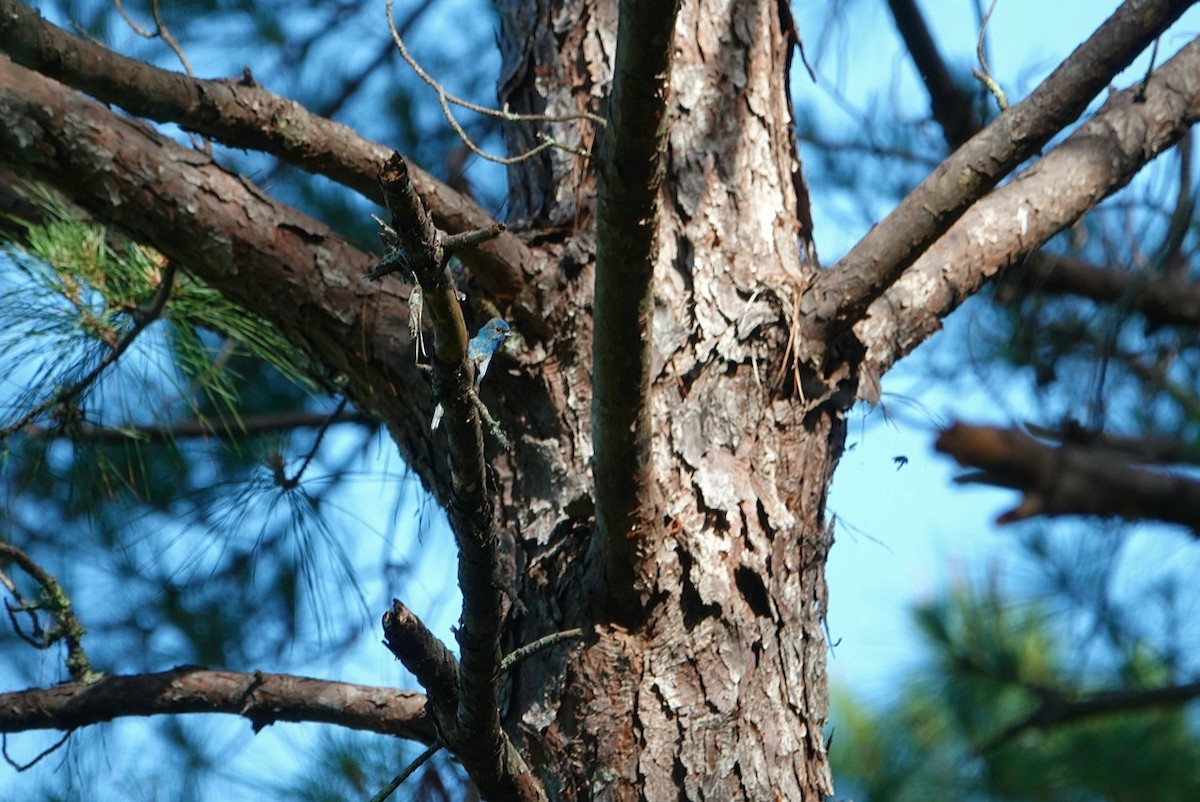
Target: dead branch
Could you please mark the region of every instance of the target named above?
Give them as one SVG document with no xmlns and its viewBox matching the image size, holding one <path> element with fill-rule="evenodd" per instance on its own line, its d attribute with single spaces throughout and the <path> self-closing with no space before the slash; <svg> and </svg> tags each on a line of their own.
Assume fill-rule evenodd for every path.
<svg viewBox="0 0 1200 802">
<path fill-rule="evenodd" d="M 998 517 L 998 523 L 1011 523 L 1039 516 L 1091 515 L 1131 520 L 1152 519 L 1189 527 L 1195 537 L 1200 537 L 1200 482 L 1167 472 L 1148 469 L 1103 451 L 1077 445 L 1047 446 L 1019 430 L 956 424 L 941 433 L 934 444 L 938 451 L 951 455 L 962 466 L 979 470 L 959 478 L 959 482 L 980 483 L 1012 488 L 1023 492 L 1021 504 Z"/>
<path fill-rule="evenodd" d="M 463 764 L 483 795 L 499 799 L 542 800 L 545 794 L 502 729 L 499 716 L 500 633 L 506 610 L 502 588 L 511 586 L 511 578 L 500 576 L 499 534 L 496 530 L 480 414 L 471 399 L 474 393 L 474 368 L 468 356 L 468 333 L 455 288 L 446 268 L 445 234 L 438 230 L 411 180 L 406 161 L 395 152 L 380 170 L 380 181 L 398 241 L 396 248 L 406 254 L 407 267 L 420 285 L 434 333 L 433 362 L 435 398 L 445 407 L 452 494 L 446 507 L 458 549 L 458 583 L 463 595 L 463 614 L 457 637 L 461 654 L 456 691 L 452 697 L 442 677 L 435 688 L 426 687 L 437 709 L 453 709 L 453 716 L 438 715 L 442 739 Z M 401 615 L 396 602 L 389 614 L 394 623 L 409 622 L 408 635 L 420 629 L 414 615 Z M 423 659 L 438 652 L 423 638 L 426 647 L 416 654 Z M 428 679 L 439 680 L 440 674 L 432 673 Z M 398 626 L 397 638 L 406 630 Z"/>
</svg>

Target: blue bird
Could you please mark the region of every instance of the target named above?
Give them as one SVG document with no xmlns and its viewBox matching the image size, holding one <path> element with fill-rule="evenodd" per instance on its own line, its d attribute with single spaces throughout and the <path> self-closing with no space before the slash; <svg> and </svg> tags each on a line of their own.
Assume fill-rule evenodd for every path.
<svg viewBox="0 0 1200 802">
<path fill-rule="evenodd" d="M 495 352 L 511 334 L 510 326 L 502 319 L 498 317 L 490 319 L 468 343 L 468 357 L 476 368 L 474 384 L 478 388 L 490 364 L 491 359 Z"/>
<path fill-rule="evenodd" d="M 492 358 L 496 351 L 512 333 L 508 323 L 497 316 L 488 321 L 468 343 L 468 358 L 475 367 L 474 388 L 477 390 L 488 369 Z M 436 430 L 444 413 L 443 406 L 439 403 L 435 409 L 430 430 Z"/>
</svg>

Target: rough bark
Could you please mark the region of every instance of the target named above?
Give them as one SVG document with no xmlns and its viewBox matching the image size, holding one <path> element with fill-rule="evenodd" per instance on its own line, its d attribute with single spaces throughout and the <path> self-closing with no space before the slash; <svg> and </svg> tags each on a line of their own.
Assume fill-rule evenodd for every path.
<svg viewBox="0 0 1200 802">
<path fill-rule="evenodd" d="M 498 356 L 483 390 L 486 405 L 514 436 L 511 450 L 492 453 L 504 559 L 500 579 L 511 577 L 528 611 L 511 615 L 506 634 L 510 647 L 577 626 L 590 634 L 583 646 L 548 648 L 509 671 L 503 711 L 507 730 L 555 800 L 818 800 L 831 789 L 822 730 L 826 717 L 824 561 L 833 537 L 824 515 L 826 491 L 844 440 L 844 419 L 865 353 L 885 368 L 998 266 L 992 255 L 937 284 L 919 263 L 905 277 L 950 295 L 919 301 L 919 321 L 875 317 L 833 342 L 797 340 L 803 331 L 829 332 L 797 318 L 817 274 L 792 128 L 786 77 L 793 31 L 787 5 L 771 0 L 686 0 L 675 28 L 666 109 L 665 181 L 659 193 L 650 334 L 650 480 L 663 502 L 637 541 L 638 615 L 614 619 L 609 576 L 595 563 L 592 482 L 592 282 L 595 270 L 594 167 L 573 153 L 549 149 L 512 169 L 512 207 L 532 259 L 521 267 L 524 299 L 516 315 L 523 346 Z M 431 401 L 415 369 L 403 324 L 406 310 L 393 281 L 371 286 L 362 279 L 373 260 L 196 155 L 0 59 L 0 142 L 20 153 L 21 169 L 65 187 L 94 214 L 132 231 L 307 346 L 327 376 L 386 419 L 406 459 L 444 503 L 452 500 L 444 441 L 426 430 Z M 615 2 L 544 1 L 501 10 L 505 58 L 501 98 L 517 111 L 592 112 L 607 92 L 617 30 Z M 508 134 L 515 151 L 535 143 L 539 132 L 588 149 L 598 134 L 592 121 L 515 125 Z M 980 228 L 1020 250 L 1029 246 L 1007 217 Z"/>
<path fill-rule="evenodd" d="M 823 517 L 824 495 L 843 433 L 840 417 L 804 402 L 791 380 L 788 351 L 794 298 L 813 265 L 805 261 L 811 232 L 800 227 L 786 78 L 790 23 L 779 3 L 684 2 L 676 29 L 668 106 L 667 174 L 658 232 L 660 251 L 654 274 L 652 397 L 653 480 L 665 503 L 655 527 L 640 534 L 641 569 L 649 579 L 641 621 L 628 629 L 606 618 L 601 569 L 588 563 L 590 491 L 570 478 L 586 475 L 590 447 L 587 428 L 589 328 L 588 321 L 590 254 L 584 252 L 578 281 L 561 284 L 550 327 L 565 334 L 541 369 L 557 389 L 561 444 L 551 450 L 563 467 L 540 475 L 553 485 L 519 482 L 507 509 L 515 524 L 528 615 L 517 624 L 519 640 L 580 624 L 594 636 L 581 652 L 536 657 L 513 680 L 509 716 L 524 740 L 523 750 L 546 769 L 551 797 L 567 799 L 818 799 L 830 790 L 822 730 L 826 718 L 823 561 L 831 539 Z M 532 52 L 554 51 L 547 69 L 574 64 L 573 55 L 550 26 L 525 30 L 518 38 Z M 594 42 L 615 41 L 607 5 L 570 3 L 560 9 L 587 20 Z M 571 93 L 540 75 L 541 80 L 508 88 L 547 96 L 506 98 L 516 108 L 534 108 Z M 587 192 L 572 164 L 544 182 L 572 200 Z M 557 7 L 540 18 L 556 20 Z"/>
</svg>

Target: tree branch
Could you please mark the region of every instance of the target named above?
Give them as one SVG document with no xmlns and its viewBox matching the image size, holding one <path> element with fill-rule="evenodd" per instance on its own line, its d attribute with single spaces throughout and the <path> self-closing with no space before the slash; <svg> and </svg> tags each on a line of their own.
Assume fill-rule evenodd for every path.
<svg viewBox="0 0 1200 802">
<path fill-rule="evenodd" d="M 120 55 L 100 45 L 72 35 L 46 21 L 18 0 L 0 0 L 0 49 L 10 54 L 14 61 L 139 116 L 161 122 L 170 122 L 233 147 L 265 152 L 312 173 L 324 176 L 382 204 L 377 178 L 378 167 L 392 151 L 365 139 L 348 127 L 310 113 L 299 104 L 265 90 L 244 78 L 205 80 L 167 71 Z M 533 254 L 514 234 L 506 233 L 463 257 L 484 290 L 508 301 L 520 296 L 524 283 L 522 267 L 536 263 Z M 496 222 L 481 206 L 419 169 L 413 169 L 414 186 L 427 201 L 439 226 L 453 232 L 486 228 Z"/>
<path fill-rule="evenodd" d="M 72 680 L 84 683 L 94 681 L 99 675 L 93 668 L 81 642 L 86 631 L 75 615 L 71 600 L 55 577 L 50 574 L 21 549 L 9 543 L 0 542 L 0 560 L 15 563 L 40 586 L 41 592 L 37 602 L 28 602 L 18 590 L 15 582 L 0 569 L 0 581 L 18 603 L 14 607 L 6 601 L 5 606 L 16 635 L 37 649 L 47 649 L 60 640 L 65 641 L 67 649 L 66 667 Z M 55 626 L 48 630 L 40 624 L 36 614 L 43 609 L 55 620 Z M 17 612 L 25 613 L 31 619 L 32 632 L 26 634 L 18 624 Z"/>
<path fill-rule="evenodd" d="M 357 410 L 342 412 L 330 419 L 329 414 L 297 410 L 242 417 L 237 420 L 221 418 L 188 420 L 170 424 L 103 426 L 88 423 L 74 424 L 69 434 L 70 439 L 103 444 L 119 444 L 131 442 L 171 442 L 182 439 L 200 438 L 221 440 L 288 431 L 303 428 L 315 428 L 328 424 L 378 425 L 377 419 Z M 53 427 L 29 426 L 22 433 L 29 437 L 56 438 L 67 436 L 65 431 Z"/>
<path fill-rule="evenodd" d="M 363 279 L 375 259 L 351 246 L 319 222 L 266 196 L 244 177 L 228 172 L 197 153 L 54 82 L 0 57 L 0 148 L 14 169 L 57 187 L 96 218 L 112 224 L 158 250 L 239 305 L 269 321 L 314 359 L 305 368 L 324 381 L 344 388 L 359 408 L 386 421 L 404 459 L 443 503 L 451 497 L 445 452 L 434 448 L 426 423 L 431 405 L 426 380 L 416 368 L 406 327 L 407 308 L 394 283 L 370 284 Z"/>
<path fill-rule="evenodd" d="M 927 250 L 884 296 L 871 305 L 868 315 L 853 330 L 868 350 L 864 367 L 877 376 L 940 328 L 940 321 L 1000 269 L 1013 264 L 1131 180 L 1144 165 L 1175 143 L 1200 116 L 1200 40 L 1192 41 L 1154 73 L 1140 101 L 1138 87 L 1112 95 L 1096 115 L 1033 166 L 974 205 L 940 240 Z"/>
<path fill-rule="evenodd" d="M 431 705 L 444 731 L 452 731 L 458 702 L 458 661 L 440 640 L 436 638 L 410 609 L 397 599 L 393 599 L 391 608 L 383 614 L 382 623 L 385 636 L 384 644 L 393 654 L 414 676 L 427 691 Z"/>
<path fill-rule="evenodd" d="M 935 444 L 936 449 L 953 457 L 962 466 L 980 469 L 980 473 L 963 476 L 956 481 L 990 484 L 1020 490 L 1024 496 L 1020 505 L 997 518 L 999 523 L 1015 522 L 1039 516 L 1084 515 L 1157 520 L 1189 527 L 1195 537 L 1200 537 L 1200 483 L 1181 476 L 1143 468 L 1115 456 L 1112 452 L 1071 445 L 1050 447 L 1015 429 L 1006 430 L 957 423 L 940 434 Z"/>
<path fill-rule="evenodd" d="M 1068 701 L 1056 696 L 1048 698 L 1043 691 L 1041 703 L 1029 716 L 1009 726 L 976 750 L 982 753 L 1002 745 L 1018 735 L 1030 729 L 1049 729 L 1082 720 L 1110 714 L 1142 710 L 1152 707 L 1178 706 L 1200 697 L 1200 681 L 1185 684 L 1149 689 L 1125 689 L 1096 692 L 1079 699 Z"/>
<path fill-rule="evenodd" d="M 278 721 L 327 723 L 431 743 L 437 737 L 430 719 L 424 713 L 424 694 L 278 674 L 215 671 L 196 666 L 182 666 L 162 673 L 103 677 L 93 683 L 75 682 L 0 694 L 0 733 L 47 729 L 69 730 L 131 716 L 195 713 L 224 713 L 238 715 L 249 720 L 256 731 Z"/>
<path fill-rule="evenodd" d="M 424 671 L 427 680 L 437 682 L 436 688 L 425 686 L 441 709 L 454 704 L 453 718 L 439 715 L 444 743 L 460 760 L 483 795 L 493 799 L 543 800 L 545 794 L 501 728 L 499 714 L 500 632 L 505 613 L 503 587 L 511 587 L 511 578 L 500 576 L 501 561 L 479 412 L 472 401 L 475 369 L 468 357 L 468 335 L 457 293 L 446 269 L 445 234 L 437 229 L 411 180 L 406 161 L 394 152 L 380 171 L 379 178 L 395 232 L 409 268 L 421 286 L 434 331 L 433 363 L 435 395 L 446 411 L 444 427 L 447 431 L 452 493 L 446 507 L 458 548 L 458 583 L 463 595 L 462 619 L 457 634 L 460 651 L 457 692 L 451 697 L 442 671 Z M 398 640 L 416 642 L 402 634 L 423 633 L 421 624 L 396 601 L 388 615 L 397 626 Z M 418 640 L 425 646 L 412 654 L 421 660 L 409 668 L 415 673 L 429 660 L 444 669 L 446 661 L 429 642 L 433 638 L 426 633 Z"/>
<path fill-rule="evenodd" d="M 1193 2 L 1182 0 L 1127 0 L 1107 21 L 1023 101 L 1011 107 L 951 155 L 829 271 L 819 275 L 802 306 L 812 342 L 824 342 L 863 319 L 871 305 L 978 200 L 1022 162 L 1035 154 L 1046 142 L 1083 112 L 1089 102 L 1156 37 L 1180 16 Z"/>
<path fill-rule="evenodd" d="M 668 92 L 674 27 L 679 8 L 678 0 L 652 2 L 621 1 L 607 124 L 598 150 L 597 250 L 593 320 L 592 435 L 598 549 L 606 567 L 614 612 L 626 617 L 636 614 L 640 606 L 635 591 L 636 554 L 641 541 L 651 536 L 656 507 L 650 470 L 652 429 L 650 392 L 651 332 L 653 297 L 651 282 L 657 257 L 658 197 L 664 173 L 664 155 L 667 133 L 666 99 Z"/>
<path fill-rule="evenodd" d="M 955 82 L 941 55 L 915 0 L 887 0 L 897 28 L 911 56 L 930 97 L 932 116 L 941 128 L 949 147 L 952 151 L 976 133 L 978 126 L 973 111 L 972 94 Z"/>
<path fill-rule="evenodd" d="M 1004 285 L 1014 284 L 1020 289 L 1042 293 L 1078 295 L 1100 303 L 1115 303 L 1124 309 L 1139 312 L 1151 326 L 1181 325 L 1186 326 L 1200 326 L 1200 286 L 1177 279 L 1173 280 L 1161 274 L 1137 273 L 1097 267 L 1079 259 L 1043 251 L 1031 257 L 1027 263 L 1004 274 Z"/>
</svg>

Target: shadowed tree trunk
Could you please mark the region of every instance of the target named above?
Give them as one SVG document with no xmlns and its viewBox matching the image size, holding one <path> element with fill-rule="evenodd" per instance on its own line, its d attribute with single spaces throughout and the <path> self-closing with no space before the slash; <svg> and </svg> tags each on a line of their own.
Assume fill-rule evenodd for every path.
<svg viewBox="0 0 1200 802">
<path fill-rule="evenodd" d="M 560 150 L 511 168 L 512 204 L 542 226 L 556 256 L 538 281 L 548 289 L 540 305 L 556 342 L 533 362 L 551 400 L 541 415 L 526 412 L 519 430 L 525 446 L 500 459 L 512 493 L 506 507 L 518 539 L 518 570 L 530 615 L 517 621 L 525 637 L 578 624 L 595 630 L 596 642 L 563 664 L 532 666 L 516 676 L 509 713 L 538 762 L 555 767 L 568 798 L 661 799 L 815 799 L 831 790 L 822 741 L 825 718 L 824 559 L 832 537 L 824 519 L 825 492 L 845 434 L 839 410 L 803 401 L 794 381 L 790 335 L 798 293 L 815 268 L 799 161 L 792 140 L 787 68 L 794 43 L 786 7 L 766 1 L 734 4 L 687 2 L 679 11 L 666 107 L 668 135 L 652 283 L 650 389 L 652 512 L 627 536 L 634 552 L 636 597 L 633 614 L 612 607 L 610 575 L 592 537 L 588 472 L 591 455 L 592 292 L 595 268 L 591 236 L 596 176 Z M 608 65 L 578 55 L 607 56 L 614 51 L 616 12 L 604 2 L 547 7 L 506 18 L 504 98 L 514 110 L 563 115 L 594 108 L 609 94 Z M 545 132 L 561 142 L 587 141 L 590 123 L 563 123 Z M 525 127 L 511 137 L 514 152 L 538 142 Z M 536 65 L 519 61 L 528 52 L 557 55 Z M 566 36 L 557 31 L 563 14 L 574 20 Z M 632 288 L 621 287 L 630 306 L 638 302 Z M 656 120 L 646 119 L 642 133 L 651 136 Z"/>
<path fill-rule="evenodd" d="M 1188 3 L 1129 2 L 1042 87 L 970 141 L 839 264 L 819 270 L 789 103 L 788 68 L 797 43 L 788 5 L 775 2 L 537 2 L 502 6 L 500 99 L 511 111 L 546 116 L 505 129 L 514 155 L 550 139 L 573 150 L 546 148 L 509 167 L 512 230 L 460 255 L 470 268 L 469 297 L 512 322 L 518 345 L 497 354 L 479 394 L 512 439 L 506 450 L 486 433 L 469 399 L 468 329 L 439 257 L 450 247 L 432 226 L 456 233 L 490 223 L 479 207 L 395 157 L 375 182 L 388 151 L 241 80 L 202 82 L 164 74 L 52 29 L 12 0 L 0 2 L 0 101 L 0 141 L 13 169 L 58 187 L 96 218 L 124 229 L 286 333 L 312 358 L 308 370 L 386 423 L 402 455 L 448 512 L 458 540 L 464 609 L 457 657 L 427 644 L 401 657 L 426 687 L 427 719 L 379 726 L 448 744 L 484 793 L 496 799 L 817 800 L 833 792 L 825 750 L 825 559 L 833 540 L 824 501 L 845 437 L 844 413 L 856 398 L 878 399 L 878 378 L 989 277 L 1071 222 L 1179 137 L 1196 116 L 1200 51 L 1194 42 L 1163 66 L 1139 96 L 1113 95 L 1081 150 L 1069 139 L 1032 170 L 980 202 L 992 187 L 1059 132 Z M 365 279 L 376 259 L 353 248 L 318 222 L 271 200 L 246 180 L 75 93 L 50 77 L 155 120 L 172 121 L 233 146 L 259 148 L 387 202 L 434 322 L 433 389 L 448 411 L 441 431 L 429 432 L 430 391 L 406 329 L 408 307 L 398 278 Z M 118 716 L 108 699 L 89 720 L 85 688 L 73 688 L 71 715 L 0 723 L 0 730 L 87 723 Z M 581 643 L 544 650 L 502 673 L 497 631 L 505 651 L 572 627 L 584 630 Z M 1058 166 L 1082 183 L 1062 206 L 1011 209 L 1056 180 Z M 488 703 L 501 672 L 500 732 Z M 172 713 L 171 698 L 130 707 Z M 223 708 L 192 699 L 173 712 Z M 396 606 L 389 621 L 421 629 Z"/>
</svg>

